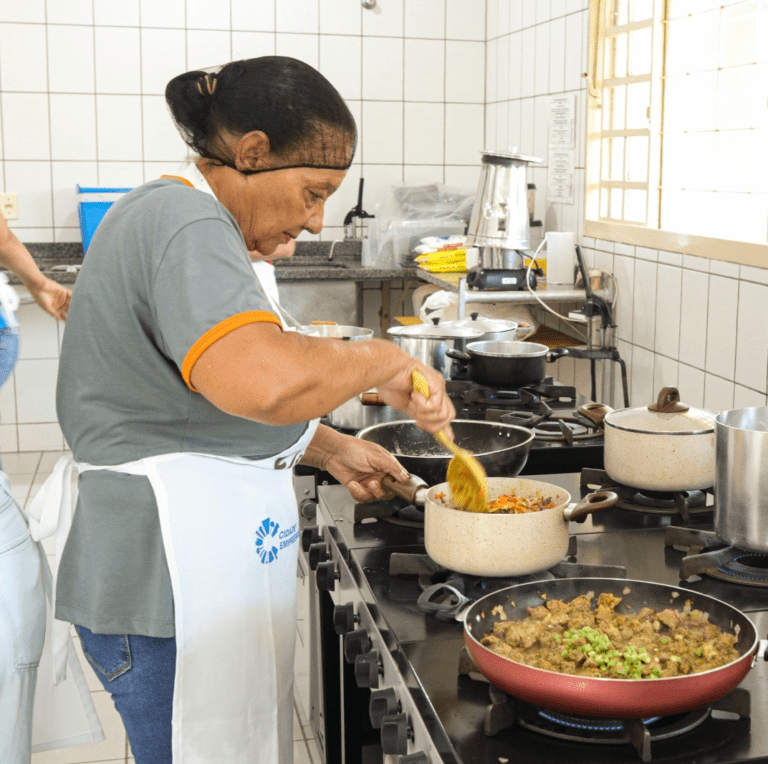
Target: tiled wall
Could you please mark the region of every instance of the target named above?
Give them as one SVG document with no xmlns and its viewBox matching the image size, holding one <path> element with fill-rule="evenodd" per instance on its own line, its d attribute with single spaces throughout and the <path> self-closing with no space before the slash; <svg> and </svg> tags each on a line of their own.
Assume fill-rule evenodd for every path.
<svg viewBox="0 0 768 764">
<path fill-rule="evenodd" d="M 616 308 L 618 350 L 628 365 L 632 405 L 645 405 L 655 399 L 661 386 L 678 386 L 682 398 L 691 405 L 716 410 L 766 405 L 768 375 L 768 270 L 709 260 L 705 251 L 694 257 L 583 237 L 585 92 L 588 28 L 588 0 L 487 0 L 486 147 L 500 149 L 516 145 L 522 153 L 545 158 L 544 164 L 531 166 L 529 173 L 537 187 L 536 217 L 544 221 L 546 230 L 576 231 L 587 263 L 616 275 L 619 292 Z M 547 97 L 565 93 L 576 93 L 577 110 L 576 193 L 574 204 L 547 203 Z M 588 361 L 558 360 L 556 375 L 565 382 L 575 380 L 580 390 L 589 393 Z"/>
<path fill-rule="evenodd" d="M 235 59 L 274 54 L 297 57 L 321 69 L 347 99 L 360 127 L 359 151 L 345 183 L 327 205 L 325 240 L 339 237 L 344 216 L 357 202 L 358 178 L 365 177 L 365 206 L 370 208 L 391 184 L 436 182 L 475 188 L 483 139 L 485 52 L 485 3 L 481 0 L 381 0 L 373 10 L 365 10 L 359 0 L 38 0 L 0 3 L 0 166 L 2 190 L 18 194 L 19 218 L 13 226 L 23 241 L 79 241 L 75 185 L 134 186 L 176 167 L 187 152 L 166 110 L 163 94 L 167 81 L 178 73 Z"/>
</svg>

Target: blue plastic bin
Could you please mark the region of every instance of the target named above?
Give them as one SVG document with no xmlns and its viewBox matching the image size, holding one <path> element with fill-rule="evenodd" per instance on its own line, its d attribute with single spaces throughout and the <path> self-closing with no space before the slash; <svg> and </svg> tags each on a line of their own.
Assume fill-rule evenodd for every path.
<svg viewBox="0 0 768 764">
<path fill-rule="evenodd" d="M 84 187 L 77 183 L 78 203 L 78 210 L 82 239 L 83 251 L 87 252 L 92 237 L 97 227 L 112 204 L 123 195 L 134 189 L 130 188 Z"/>
</svg>

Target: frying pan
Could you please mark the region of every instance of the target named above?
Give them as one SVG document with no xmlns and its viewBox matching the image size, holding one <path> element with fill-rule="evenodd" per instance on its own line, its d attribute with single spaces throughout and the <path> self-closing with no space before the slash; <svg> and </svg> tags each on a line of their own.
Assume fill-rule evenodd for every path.
<svg viewBox="0 0 768 764">
<path fill-rule="evenodd" d="M 753 664 L 759 643 L 755 626 L 747 616 L 727 603 L 707 595 L 668 585 L 632 580 L 604 578 L 573 578 L 523 583 L 497 591 L 478 600 L 465 612 L 464 642 L 477 666 L 490 682 L 511 695 L 546 708 L 579 715 L 622 719 L 679 713 L 706 705 L 726 695 L 741 682 Z M 527 608 L 543 604 L 542 594 L 548 599 L 570 600 L 587 592 L 609 592 L 623 599 L 616 612 L 635 612 L 645 605 L 659 611 L 668 608 L 682 609 L 687 599 L 693 607 L 707 613 L 710 621 L 721 629 L 739 635 L 735 647 L 740 657 L 727 665 L 705 672 L 685 676 L 634 680 L 567 675 L 526 665 L 497 654 L 480 642 L 502 615 L 493 609 L 502 606 L 507 620 L 520 620 L 528 616 Z"/>
<path fill-rule="evenodd" d="M 510 424 L 468 420 L 454 420 L 451 424 L 456 445 L 474 454 L 489 476 L 514 476 L 520 473 L 527 461 L 534 435 L 530 429 Z M 373 425 L 358 432 L 356 437 L 376 443 L 392 453 L 409 473 L 417 475 L 429 485 L 435 485 L 444 481 L 448 464 L 453 455 L 435 441 L 432 435 L 418 428 L 413 420 L 404 420 Z"/>
</svg>

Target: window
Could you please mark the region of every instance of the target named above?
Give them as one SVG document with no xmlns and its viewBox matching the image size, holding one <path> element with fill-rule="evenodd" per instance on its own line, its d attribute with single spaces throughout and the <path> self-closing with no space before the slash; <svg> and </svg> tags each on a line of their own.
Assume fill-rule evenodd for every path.
<svg viewBox="0 0 768 764">
<path fill-rule="evenodd" d="M 592 237 L 768 267 L 768 0 L 592 0 L 590 11 L 590 52 L 586 172 L 585 233 Z"/>
</svg>

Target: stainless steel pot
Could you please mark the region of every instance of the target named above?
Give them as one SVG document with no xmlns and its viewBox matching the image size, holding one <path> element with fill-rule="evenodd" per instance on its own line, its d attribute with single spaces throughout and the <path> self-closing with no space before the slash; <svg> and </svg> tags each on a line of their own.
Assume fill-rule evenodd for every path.
<svg viewBox="0 0 768 764">
<path fill-rule="evenodd" d="M 482 336 L 482 332 L 473 329 L 461 327 L 447 327 L 443 324 L 437 325 L 423 323 L 415 325 L 391 327 L 387 333 L 390 339 L 404 351 L 424 364 L 441 373 L 444 379 L 450 379 L 453 361 L 447 354 L 448 350 L 463 351 L 468 341 L 475 340 Z"/>
<path fill-rule="evenodd" d="M 725 542 L 737 548 L 763 553 L 768 553 L 768 516 L 765 511 L 764 505 L 768 490 L 768 407 L 754 407 L 721 412 L 715 419 L 715 443 L 716 458 L 714 528 L 717 536 Z"/>
<path fill-rule="evenodd" d="M 439 326 L 448 327 L 461 327 L 481 331 L 482 334 L 478 341 L 515 341 L 518 331 L 518 323 L 510 320 L 481 317 L 479 313 L 474 312 L 470 314 L 470 318 L 458 319 L 451 321 L 441 322 Z"/>
<path fill-rule="evenodd" d="M 377 425 L 410 418 L 407 414 L 377 401 L 373 403 L 372 396 L 378 399 L 376 393 L 364 393 L 350 399 L 326 415 L 330 425 L 338 429 L 355 432 Z"/>
<path fill-rule="evenodd" d="M 604 467 L 608 475 L 616 481 L 627 486 L 649 491 L 683 491 L 712 488 L 715 478 L 715 450 L 714 427 L 716 412 L 692 408 L 681 402 L 678 389 L 666 386 L 660 391 L 657 401 L 649 406 L 614 410 L 601 404 L 588 404 L 579 408 L 578 412 L 605 428 Z"/>
<path fill-rule="evenodd" d="M 448 356 L 468 364 L 470 379 L 478 384 L 507 389 L 511 389 L 538 384 L 546 375 L 546 364 L 550 348 L 542 344 L 520 341 L 496 341 L 492 342 L 468 342 L 466 353 L 451 351 Z"/>
<path fill-rule="evenodd" d="M 372 329 L 361 327 L 332 324 L 329 325 L 323 324 L 303 326 L 299 332 L 314 336 L 340 339 L 346 341 L 372 339 L 374 333 Z"/>
</svg>

